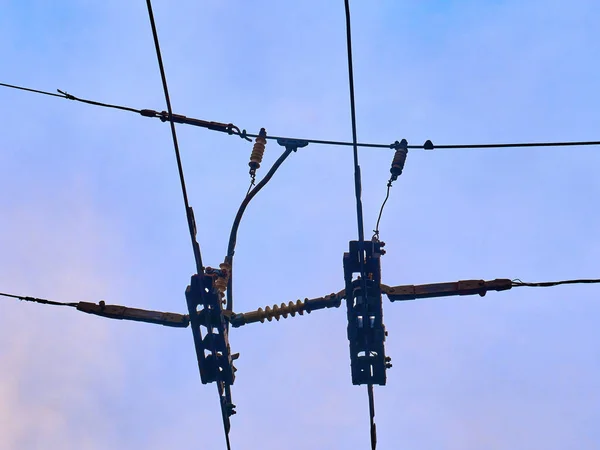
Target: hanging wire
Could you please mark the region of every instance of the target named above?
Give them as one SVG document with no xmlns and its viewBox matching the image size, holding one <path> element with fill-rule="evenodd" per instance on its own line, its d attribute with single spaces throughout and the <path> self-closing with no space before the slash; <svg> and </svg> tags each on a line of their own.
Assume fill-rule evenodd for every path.
<svg viewBox="0 0 600 450">
<path fill-rule="evenodd" d="M 227 295 L 226 310 L 232 311 L 233 307 L 233 262 L 237 238 L 237 233 L 244 213 L 249 203 L 270 180 L 281 165 L 294 150 L 292 147 L 287 147 L 281 155 L 275 162 L 263 179 L 246 195 L 239 208 L 231 228 L 228 246 L 227 255 L 225 261 L 229 265 L 229 278 L 226 293 Z"/>
<path fill-rule="evenodd" d="M 381 206 L 376 224 L 376 226 L 374 230 L 373 229 L 374 234 L 372 239 L 378 241 L 379 241 L 379 234 L 380 236 L 379 228 L 380 222 L 384 208 L 389 197 L 392 184 L 391 179 L 387 184 L 387 192 L 384 200 Z"/>
<path fill-rule="evenodd" d="M 363 214 L 361 196 L 361 177 L 360 168 L 358 160 L 358 153 L 354 88 L 352 56 L 352 46 L 350 14 L 349 0 L 345 0 L 346 37 L 349 81 L 352 134 L 353 155 L 354 163 L 354 172 L 356 207 L 359 247 L 359 261 L 361 277 L 362 292 L 366 294 L 367 292 L 365 269 L 364 234 Z M 375 413 L 374 408 L 373 387 L 370 383 L 367 388 L 369 401 L 370 425 L 371 449 L 375 450 L 376 446 L 376 427 L 374 421 L 374 417 Z M 368 315 L 368 307 L 365 301 L 363 308 L 364 308 L 365 316 Z"/>
<path fill-rule="evenodd" d="M 125 106 L 116 105 L 79 98 L 67 93 L 58 94 L 4 83 L 0 83 L 0 86 L 46 95 L 72 100 L 93 105 L 123 110 L 137 113 L 147 117 L 158 118 L 162 121 L 174 122 L 197 126 L 237 136 L 247 140 L 258 137 L 258 134 L 248 133 L 232 124 L 223 124 L 216 122 L 210 122 L 185 117 L 185 120 L 177 120 L 178 116 L 173 113 L 169 116 L 150 109 L 137 109 Z M 600 146 L 600 141 L 566 141 L 544 142 L 498 143 L 434 145 L 429 140 L 422 145 L 408 145 L 408 149 L 422 150 L 449 149 L 482 149 L 505 148 L 546 147 Z M 369 143 L 356 143 L 344 141 L 316 139 L 299 139 L 272 135 L 265 138 L 274 140 L 287 139 L 303 140 L 309 143 L 316 144 L 342 146 L 354 146 L 368 148 L 379 148 L 386 149 L 393 148 L 393 144 Z"/>
<path fill-rule="evenodd" d="M 177 163 L 188 224 L 196 265 L 196 270 L 199 275 L 204 273 L 199 245 L 196 239 L 196 226 L 191 207 L 189 205 L 183 171 L 174 122 L 169 120 L 173 142 Z M 161 54 L 159 41 L 156 26 L 152 9 L 151 0 L 146 1 L 154 41 L 156 54 L 159 66 L 165 99 L 167 104 L 169 119 L 173 116 L 164 67 Z M 230 429 L 229 416 L 226 404 L 223 400 L 224 394 L 228 400 L 232 397 L 228 386 L 223 386 L 220 382 L 216 382 L 219 395 L 223 427 L 225 435 L 227 450 L 231 449 L 229 434 Z M 217 352 L 213 342 L 212 351 L 216 356 Z"/>
</svg>

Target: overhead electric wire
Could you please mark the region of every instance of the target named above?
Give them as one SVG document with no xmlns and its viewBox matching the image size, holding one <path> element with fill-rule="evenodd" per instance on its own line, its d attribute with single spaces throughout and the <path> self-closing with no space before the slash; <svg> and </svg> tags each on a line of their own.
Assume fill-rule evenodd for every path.
<svg viewBox="0 0 600 450">
<path fill-rule="evenodd" d="M 134 308 L 117 305 L 107 305 L 104 301 L 100 301 L 99 304 L 88 302 L 73 302 L 69 303 L 54 301 L 46 299 L 4 293 L 0 293 L 0 296 L 8 297 L 31 302 L 56 306 L 67 306 L 76 308 L 79 311 L 107 318 L 156 324 L 170 327 L 185 328 L 189 325 L 189 316 L 176 313 L 164 312 Z"/>
<path fill-rule="evenodd" d="M 175 151 L 177 163 L 188 224 L 196 265 L 197 274 L 202 275 L 204 272 L 199 245 L 196 239 L 196 225 L 192 210 L 189 204 L 179 149 L 175 128 L 175 124 L 172 119 L 173 115 L 165 72 L 161 54 L 159 41 L 152 8 L 151 0 L 146 0 L 149 18 L 150 20 L 156 53 L 160 71 L 164 94 L 167 105 L 168 115 L 173 143 Z M 229 434 L 230 428 L 229 417 L 223 397 L 224 394 L 229 401 L 231 397 L 229 386 L 222 386 L 221 381 L 218 379 L 216 383 L 220 401 L 221 414 L 227 449 L 231 449 Z M 215 356 L 217 353 L 213 340 L 212 351 Z"/>
<path fill-rule="evenodd" d="M 543 282 L 524 282 L 519 279 L 513 279 L 512 282 L 513 287 L 552 287 L 560 285 L 569 284 L 587 284 L 600 283 L 600 279 L 578 279 L 557 281 Z"/>
<path fill-rule="evenodd" d="M 99 102 L 91 100 L 79 98 L 67 93 L 67 92 L 57 89 L 58 94 L 50 92 L 33 89 L 19 86 L 2 83 L 0 83 L 0 86 L 26 91 L 62 98 L 75 101 L 102 107 L 117 109 L 141 114 L 141 110 L 129 107 Z"/>
<path fill-rule="evenodd" d="M 77 307 L 78 303 L 76 302 L 69 302 L 71 303 L 54 301 L 46 299 L 27 296 L 22 296 L 13 294 L 3 293 L 0 292 L 0 296 L 18 299 L 24 301 L 32 302 L 57 306 L 62 306 Z"/>
<path fill-rule="evenodd" d="M 361 195 L 361 175 L 358 157 L 358 152 L 356 122 L 356 116 L 353 73 L 352 52 L 352 42 L 349 0 L 344 0 L 345 8 L 347 53 L 349 86 L 352 133 L 353 159 L 354 165 L 354 180 L 358 234 L 359 248 L 359 261 L 361 277 L 361 287 L 363 295 L 367 295 L 367 290 L 365 268 L 364 234 L 363 213 Z M 370 425 L 371 449 L 375 450 L 376 446 L 376 426 L 374 422 L 374 409 L 373 384 L 368 384 L 367 390 L 368 390 Z M 368 305 L 365 301 L 363 306 L 366 317 L 368 315 Z"/>
<path fill-rule="evenodd" d="M 227 290 L 226 289 L 227 297 L 226 310 L 232 311 L 233 307 L 233 294 L 232 290 L 233 284 L 233 261 L 237 239 L 237 233 L 244 213 L 249 203 L 270 180 L 281 165 L 294 149 L 290 147 L 286 147 L 286 149 L 274 163 L 265 176 L 261 180 L 246 196 L 242 202 L 234 219 L 231 230 L 228 244 L 227 255 L 225 261 L 230 265 L 229 270 L 229 276 Z"/>
<path fill-rule="evenodd" d="M 238 136 L 242 138 L 257 138 L 258 134 L 247 133 L 232 124 L 222 124 L 218 122 L 211 122 L 185 117 L 185 121 L 178 120 L 178 115 L 172 114 L 170 120 L 168 115 L 164 115 L 159 112 L 149 109 L 137 109 L 130 107 L 99 102 L 80 98 L 59 90 L 60 94 L 3 83 L 0 86 L 72 100 L 88 104 L 138 113 L 146 117 L 158 118 L 162 121 L 167 121 L 197 126 Z M 600 141 L 557 141 L 555 142 L 533 142 L 511 143 L 465 144 L 426 145 L 407 145 L 408 149 L 422 150 L 449 149 L 482 149 L 505 148 L 548 147 L 591 146 L 600 146 Z M 316 139 L 302 139 L 267 135 L 266 140 L 292 139 L 301 140 L 314 144 L 341 146 L 354 146 L 368 148 L 376 148 L 389 149 L 394 148 L 394 144 L 366 143 Z M 218 125 L 211 129 L 211 124 Z"/>
<path fill-rule="evenodd" d="M 201 274 L 203 270 L 201 255 L 199 246 L 196 240 L 196 232 L 195 221 L 189 203 L 180 153 L 175 127 L 175 123 L 171 120 L 169 120 L 173 144 L 175 152 L 180 181 L 184 203 L 186 210 L 186 215 L 196 263 L 197 273 Z M 156 54 L 160 72 L 163 89 L 169 118 L 173 116 L 172 107 L 170 99 L 164 66 L 161 53 L 159 40 L 151 4 L 151 0 L 146 1 L 152 31 Z"/>
</svg>

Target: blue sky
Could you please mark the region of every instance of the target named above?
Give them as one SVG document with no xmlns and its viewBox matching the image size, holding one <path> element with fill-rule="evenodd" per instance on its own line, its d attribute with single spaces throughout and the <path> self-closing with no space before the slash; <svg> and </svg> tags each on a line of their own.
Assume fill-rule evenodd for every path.
<svg viewBox="0 0 600 450">
<path fill-rule="evenodd" d="M 0 177 L 0 291 L 71 301 L 96 301 L 184 313 L 184 291 L 194 267 L 168 125 L 134 115 L 3 88 Z M 352 2 L 358 140 L 388 143 L 405 138 L 413 144 L 564 140 L 597 140 L 598 3 L 591 1 L 390 1 Z M 598 289 L 594 285 L 520 290 L 477 296 L 384 304 L 384 322 L 388 328 L 387 353 L 394 359 L 387 386 L 375 389 L 379 449 L 594 449 L 600 446 L 600 354 L 597 343 Z M 0 307 L 0 449 L 224 448 L 215 386 L 201 386 L 190 331 L 90 317 L 72 310 L 2 300 Z M 395 183 L 381 223 L 381 237 L 387 244 L 382 270 L 385 284 L 413 284 L 467 279 L 518 278 L 529 281 L 597 277 L 599 215 L 593 205 L 600 192 L 597 170 L 600 154 L 596 148 L 410 151 L 403 176 Z M 179 114 L 235 124 L 254 133 L 264 126 L 270 134 L 348 140 L 350 136 L 343 2 L 156 2 L 154 6 L 174 109 Z M 238 412 L 232 419 L 231 445 L 236 449 L 369 448 L 367 390 L 351 384 L 344 308 L 233 330 L 230 345 L 241 354 L 233 393 Z M 291 156 L 249 207 L 240 229 L 235 265 L 235 310 L 240 312 L 300 298 L 320 296 L 343 288 L 342 255 L 356 235 L 351 149 L 311 145 Z M 1 81 L 141 108 L 165 109 L 145 2 L 73 2 L 3 1 L 0 21 Z M 195 210 L 205 265 L 217 266 L 225 255 L 230 224 L 248 186 L 247 164 L 252 144 L 230 136 L 180 125 L 178 132 L 191 203 Z M 391 151 L 365 149 L 360 152 L 366 232 L 373 228 L 389 174 Z M 270 141 L 259 178 L 283 150 Z"/>
</svg>

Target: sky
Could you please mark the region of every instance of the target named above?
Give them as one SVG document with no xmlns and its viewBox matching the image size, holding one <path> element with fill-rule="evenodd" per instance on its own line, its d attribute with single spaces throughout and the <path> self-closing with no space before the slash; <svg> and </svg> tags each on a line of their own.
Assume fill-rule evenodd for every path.
<svg viewBox="0 0 600 450">
<path fill-rule="evenodd" d="M 2 88 L 0 96 L 4 112 L 0 128 L 0 291 L 70 302 L 90 301 L 185 313 L 184 290 L 195 270 L 168 124 L 133 114 Z M 388 144 L 404 138 L 411 144 L 463 144 L 497 142 L 597 140 L 599 45 L 596 22 L 600 5 L 592 0 L 396 1 L 351 2 L 358 140 Z M 600 357 L 597 335 L 600 305 L 594 284 L 548 288 L 521 288 L 485 295 L 390 303 L 384 296 L 384 322 L 389 332 L 385 348 L 393 363 L 385 387 L 374 388 L 379 449 L 599 449 Z M 225 448 L 216 387 L 201 384 L 190 330 L 105 319 L 62 308 L 4 299 L 0 300 L 0 449 L 102 449 Z M 381 222 L 381 238 L 387 244 L 382 266 L 383 282 L 392 285 L 503 278 L 537 281 L 598 277 L 600 215 L 593 206 L 600 193 L 599 148 L 567 148 L 410 151 L 403 175 L 395 182 Z M 155 0 L 154 9 L 174 111 L 192 117 L 234 124 L 256 134 L 262 126 L 272 135 L 351 140 L 343 1 L 268 2 Z M 238 414 L 232 417 L 232 449 L 369 449 L 367 388 L 351 385 L 345 307 L 231 330 L 231 348 L 241 354 L 232 393 Z M 251 202 L 240 227 L 235 263 L 235 312 L 242 312 L 300 298 L 320 296 L 343 289 L 342 255 L 357 236 L 351 148 L 311 145 L 291 155 L 266 188 Z M 5 1 L 0 1 L 0 81 L 138 108 L 166 109 L 145 2 Z M 236 137 L 192 127 L 177 126 L 183 162 L 205 264 L 216 267 L 225 257 L 230 225 L 249 184 L 247 163 L 253 145 Z M 393 151 L 361 148 L 365 234 L 370 237 L 384 195 Z M 271 140 L 258 179 L 284 150 Z"/>
</svg>

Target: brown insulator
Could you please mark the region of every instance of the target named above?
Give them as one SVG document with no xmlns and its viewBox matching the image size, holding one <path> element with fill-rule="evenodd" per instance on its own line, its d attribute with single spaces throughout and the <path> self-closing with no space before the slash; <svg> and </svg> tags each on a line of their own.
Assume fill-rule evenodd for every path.
<svg viewBox="0 0 600 450">
<path fill-rule="evenodd" d="M 399 144 L 396 140 L 396 151 L 391 165 L 390 172 L 392 175 L 392 180 L 396 180 L 402 173 L 405 163 L 407 155 L 407 142 L 404 138 Z"/>
<path fill-rule="evenodd" d="M 250 158 L 249 164 L 250 168 L 250 173 L 253 174 L 260 166 L 264 154 L 266 142 L 266 130 L 263 128 L 260 129 L 259 136 L 256 138 Z"/>
<path fill-rule="evenodd" d="M 219 265 L 221 272 L 221 276 L 218 276 L 214 281 L 214 286 L 221 295 L 226 291 L 229 280 L 230 274 L 231 264 L 224 262 Z"/>
</svg>

